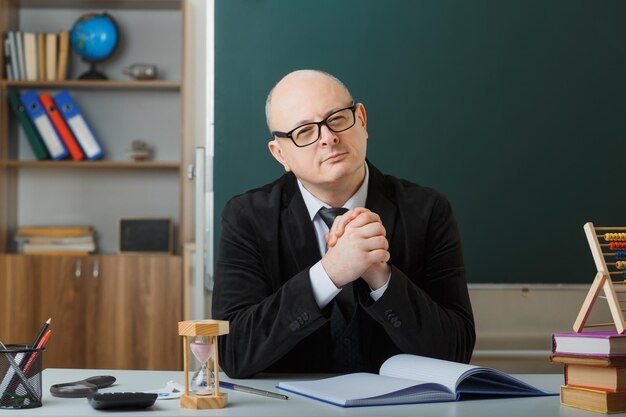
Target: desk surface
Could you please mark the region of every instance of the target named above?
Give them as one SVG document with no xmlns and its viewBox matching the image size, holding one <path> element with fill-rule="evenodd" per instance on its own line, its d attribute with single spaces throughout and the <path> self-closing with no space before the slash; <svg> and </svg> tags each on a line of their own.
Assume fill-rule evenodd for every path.
<svg viewBox="0 0 626 417">
<path fill-rule="evenodd" d="M 597 416 L 598 414 L 559 405 L 559 396 L 515 398 L 504 398 L 484 400 L 470 400 L 454 402 L 387 406 L 347 408 L 339 407 L 289 393 L 289 400 L 280 400 L 228 390 L 223 391 L 228 393 L 229 403 L 225 409 L 205 410 L 180 409 L 178 399 L 170 400 L 157 400 L 154 406 L 146 410 L 114 412 L 116 417 L 127 416 L 193 416 L 198 415 L 209 416 L 265 416 L 269 417 L 292 416 L 304 417 L 311 416 L 417 416 L 423 417 L 436 416 L 490 417 L 506 415 L 507 417 L 550 416 Z M 52 384 L 74 381 L 97 375 L 114 375 L 117 380 L 116 384 L 100 392 L 127 391 L 141 391 L 162 388 L 168 380 L 184 383 L 183 372 L 173 371 L 83 370 L 67 369 L 46 369 L 43 373 L 43 407 L 27 410 L 0 410 L 0 417 L 7 415 L 24 417 L 29 416 L 85 416 L 104 415 L 103 412 L 92 409 L 85 398 L 74 399 L 52 397 L 48 390 Z M 538 388 L 558 392 L 562 380 L 562 375 L 514 375 Z M 280 392 L 275 387 L 279 381 L 293 379 L 307 379 L 302 377 L 286 377 L 282 375 L 256 379 L 238 380 L 223 378 L 226 380 L 257 388 Z M 308 376 L 309 380 L 316 376 Z"/>
</svg>

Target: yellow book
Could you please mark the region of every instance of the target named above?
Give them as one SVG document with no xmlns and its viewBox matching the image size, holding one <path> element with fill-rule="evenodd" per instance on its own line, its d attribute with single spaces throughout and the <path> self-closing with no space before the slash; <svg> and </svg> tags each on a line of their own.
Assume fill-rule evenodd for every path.
<svg viewBox="0 0 626 417">
<path fill-rule="evenodd" d="M 23 226 L 18 228 L 17 236 L 22 237 L 70 237 L 91 235 L 95 232 L 91 226 L 64 226 L 60 227 L 50 226 Z"/>
<path fill-rule="evenodd" d="M 57 80 L 61 81 L 66 80 L 68 63 L 69 49 L 69 32 L 59 32 L 58 52 L 57 73 Z"/>
<path fill-rule="evenodd" d="M 57 35 L 54 33 L 46 33 L 46 45 L 45 50 L 46 54 L 46 76 L 45 80 L 50 81 L 56 81 L 57 59 Z"/>
<path fill-rule="evenodd" d="M 45 38 L 44 33 L 37 33 L 37 41 L 38 63 L 38 80 L 45 80 L 46 78 L 45 43 Z"/>
<path fill-rule="evenodd" d="M 568 406 L 574 407 L 596 412 L 609 413 L 617 413 L 626 412 L 626 391 L 610 392 L 593 389 L 569 386 L 561 386 L 561 404 Z"/>
<path fill-rule="evenodd" d="M 568 386 L 574 386 L 595 389 L 599 389 L 613 391 L 617 391 L 626 390 L 626 368 L 622 367 L 593 366 L 581 365 L 573 365 L 569 364 L 565 366 L 565 384 Z"/>
</svg>

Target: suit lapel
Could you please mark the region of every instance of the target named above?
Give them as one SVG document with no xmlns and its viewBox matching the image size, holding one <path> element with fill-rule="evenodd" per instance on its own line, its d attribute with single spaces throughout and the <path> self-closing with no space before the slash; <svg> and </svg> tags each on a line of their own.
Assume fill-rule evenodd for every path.
<svg viewBox="0 0 626 417">
<path fill-rule="evenodd" d="M 366 202 L 366 208 L 379 215 L 386 230 L 388 242 L 391 244 L 394 230 L 397 211 L 396 205 L 387 197 L 386 193 L 388 190 L 385 186 L 384 175 L 372 165 L 368 163 L 368 165 L 370 176 L 368 187 L 368 194 Z"/>
<path fill-rule="evenodd" d="M 294 179 L 287 188 L 284 197 L 285 208 L 281 212 L 281 241 L 286 243 L 287 247 L 285 249 L 291 256 L 295 263 L 296 268 L 293 273 L 301 271 L 311 266 L 321 259 L 314 228 L 309 216 L 306 206 Z"/>
</svg>

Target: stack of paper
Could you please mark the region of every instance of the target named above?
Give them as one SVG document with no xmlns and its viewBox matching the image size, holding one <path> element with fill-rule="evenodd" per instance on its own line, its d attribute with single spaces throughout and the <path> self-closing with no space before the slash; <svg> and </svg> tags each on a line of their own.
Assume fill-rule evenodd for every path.
<svg viewBox="0 0 626 417">
<path fill-rule="evenodd" d="M 26 227 L 19 227 L 16 239 L 20 252 L 27 254 L 50 254 L 73 255 L 87 255 L 95 250 L 94 229 L 90 226 L 75 226 L 63 227 L 41 226 L 30 226 Z"/>
</svg>

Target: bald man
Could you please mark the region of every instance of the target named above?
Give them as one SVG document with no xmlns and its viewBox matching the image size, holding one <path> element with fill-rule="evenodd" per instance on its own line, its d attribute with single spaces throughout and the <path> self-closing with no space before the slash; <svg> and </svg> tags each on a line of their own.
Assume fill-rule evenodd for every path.
<svg viewBox="0 0 626 417">
<path fill-rule="evenodd" d="M 355 102 L 345 85 L 330 74 L 314 70 L 300 70 L 288 74 L 274 86 L 267 98 L 266 116 L 272 139 L 268 144 L 269 151 L 287 172 L 274 182 L 231 199 L 224 208 L 213 299 L 213 318 L 230 321 L 230 334 L 220 340 L 220 364 L 229 376 L 239 378 L 252 376 L 260 372 L 341 373 L 364 371 L 377 372 L 383 361 L 394 354 L 408 353 L 461 362 L 469 362 L 475 341 L 474 323 L 467 288 L 459 234 L 448 200 L 434 190 L 383 174 L 365 159 L 368 139 L 365 105 Z"/>
</svg>

